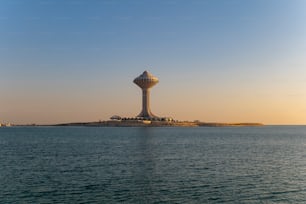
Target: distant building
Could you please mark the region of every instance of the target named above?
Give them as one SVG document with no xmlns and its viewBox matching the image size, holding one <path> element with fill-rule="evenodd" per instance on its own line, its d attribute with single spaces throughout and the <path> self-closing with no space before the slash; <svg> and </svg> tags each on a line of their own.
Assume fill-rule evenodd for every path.
<svg viewBox="0 0 306 204">
<path fill-rule="evenodd" d="M 121 117 L 117 115 L 112 116 L 110 119 L 113 120 L 121 120 Z"/>
<path fill-rule="evenodd" d="M 159 117 L 155 115 L 151 112 L 150 105 L 150 92 L 151 88 L 159 82 L 159 79 L 147 71 L 145 71 L 140 75 L 132 81 L 142 89 L 142 109 L 140 113 L 135 117 L 121 117 L 117 115 L 113 115 L 110 119 L 113 121 L 128 122 L 138 123 L 149 124 L 152 122 L 157 122 L 161 121 L 166 122 L 176 122 L 170 117 Z"/>
<path fill-rule="evenodd" d="M 159 82 L 158 78 L 154 76 L 147 71 L 144 71 L 143 74 L 142 74 L 136 78 L 135 78 L 133 82 L 139 86 L 142 90 L 142 110 L 140 114 L 137 117 L 149 119 L 158 118 L 158 117 L 154 115 L 151 111 L 150 106 L 150 89 Z"/>
<path fill-rule="evenodd" d="M 12 126 L 11 123 L 0 123 L 0 127 L 11 127 Z"/>
</svg>

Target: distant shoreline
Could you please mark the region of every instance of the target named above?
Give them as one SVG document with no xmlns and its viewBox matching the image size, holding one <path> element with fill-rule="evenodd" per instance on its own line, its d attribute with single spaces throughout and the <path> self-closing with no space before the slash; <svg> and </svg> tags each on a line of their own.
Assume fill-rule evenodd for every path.
<svg viewBox="0 0 306 204">
<path fill-rule="evenodd" d="M 252 123 L 248 122 L 240 123 L 224 123 L 216 122 L 184 121 L 160 121 L 138 120 L 109 120 L 107 121 L 84 122 L 59 123 L 61 124 L 34 124 L 36 123 L 28 124 L 13 124 L 9 126 L 1 126 L 4 127 L 56 127 L 65 126 L 78 127 L 76 126 L 85 127 L 233 127 L 256 126 L 265 126 L 264 124 L 260 123 Z"/>
<path fill-rule="evenodd" d="M 59 124 L 51 125 L 48 126 L 76 126 L 97 127 L 231 127 L 250 126 L 262 126 L 265 124 L 257 123 L 227 123 L 205 122 L 190 122 L 186 121 L 182 122 L 176 122 L 154 121 L 102 121 L 100 122 L 90 122 L 68 123 Z"/>
</svg>

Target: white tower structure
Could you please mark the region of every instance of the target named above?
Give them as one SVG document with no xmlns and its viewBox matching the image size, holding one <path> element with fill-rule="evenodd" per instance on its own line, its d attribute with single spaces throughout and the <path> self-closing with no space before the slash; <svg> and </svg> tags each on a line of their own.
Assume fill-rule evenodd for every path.
<svg viewBox="0 0 306 204">
<path fill-rule="evenodd" d="M 151 118 L 158 118 L 157 116 L 153 115 L 150 109 L 150 88 L 151 88 L 159 82 L 158 78 L 146 71 L 144 71 L 143 74 L 142 74 L 136 78 L 135 78 L 133 82 L 139 86 L 142 90 L 142 110 L 140 114 L 136 117 Z"/>
</svg>

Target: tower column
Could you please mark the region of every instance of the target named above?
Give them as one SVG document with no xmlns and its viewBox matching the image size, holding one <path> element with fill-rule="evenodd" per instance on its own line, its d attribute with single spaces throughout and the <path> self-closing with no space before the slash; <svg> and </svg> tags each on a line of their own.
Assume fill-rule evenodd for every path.
<svg viewBox="0 0 306 204">
<path fill-rule="evenodd" d="M 148 89 L 142 89 L 142 111 L 140 115 L 143 115 L 140 117 L 151 117 L 153 116 L 150 109 L 150 90 Z"/>
</svg>

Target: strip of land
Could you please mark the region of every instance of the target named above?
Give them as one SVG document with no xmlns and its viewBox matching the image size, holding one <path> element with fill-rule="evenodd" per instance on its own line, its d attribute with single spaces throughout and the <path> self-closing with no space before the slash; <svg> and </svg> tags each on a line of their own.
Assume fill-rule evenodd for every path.
<svg viewBox="0 0 306 204">
<path fill-rule="evenodd" d="M 200 122 L 178 121 L 158 121 L 140 120 L 137 120 L 133 121 L 110 121 L 88 122 L 71 123 L 57 124 L 52 126 L 81 126 L 102 127 L 218 127 L 237 126 L 261 126 L 264 124 L 258 123 L 228 123 L 206 122 Z"/>
</svg>

